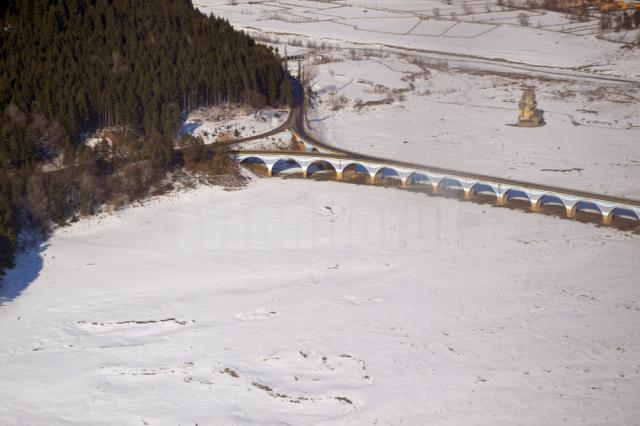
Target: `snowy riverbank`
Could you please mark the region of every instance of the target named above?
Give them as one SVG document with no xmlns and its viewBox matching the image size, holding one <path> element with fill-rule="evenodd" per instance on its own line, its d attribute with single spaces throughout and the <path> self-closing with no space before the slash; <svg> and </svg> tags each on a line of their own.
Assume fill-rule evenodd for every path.
<svg viewBox="0 0 640 426">
<path fill-rule="evenodd" d="M 466 424 L 632 424 L 638 417 L 637 393 L 640 386 L 639 291 L 636 235 L 580 223 L 390 189 L 324 182 L 259 178 L 243 190 L 230 192 L 208 187 L 154 199 L 143 206 L 84 220 L 55 232 L 45 248 L 21 256 L 1 295 L 19 296 L 0 305 L 0 382 L 0 416 L 3 424 L 148 424 L 152 425 L 265 423 Z"/>
</svg>

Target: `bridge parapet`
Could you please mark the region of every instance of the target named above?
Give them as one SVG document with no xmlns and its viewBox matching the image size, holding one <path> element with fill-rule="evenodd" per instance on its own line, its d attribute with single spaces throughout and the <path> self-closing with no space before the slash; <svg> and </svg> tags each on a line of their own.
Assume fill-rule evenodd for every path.
<svg viewBox="0 0 640 426">
<path fill-rule="evenodd" d="M 513 199 L 529 201 L 532 211 L 538 211 L 548 204 L 556 204 L 564 207 L 568 218 L 576 217 L 579 211 L 599 212 L 605 225 L 611 223 L 614 216 L 623 216 L 640 221 L 640 201 L 617 199 L 610 197 L 574 192 L 567 190 L 558 190 L 530 184 L 520 184 L 496 178 L 470 176 L 452 172 L 447 174 L 441 170 L 433 170 L 427 167 L 412 167 L 405 165 L 327 153 L 241 151 L 231 155 L 241 163 L 252 157 L 265 164 L 269 177 L 273 174 L 273 166 L 280 161 L 295 162 L 301 168 L 303 177 L 308 177 L 309 167 L 315 163 L 328 163 L 335 171 L 337 180 L 342 180 L 345 169 L 351 166 L 361 166 L 370 175 L 370 182 L 374 183 L 378 173 L 386 171 L 398 177 L 404 187 L 410 187 L 414 178 L 421 177 L 420 182 L 427 181 L 433 192 L 437 194 L 448 188 L 456 188 L 464 192 L 464 199 L 471 199 L 478 193 L 491 193 L 495 196 L 497 205 L 506 205 Z"/>
</svg>

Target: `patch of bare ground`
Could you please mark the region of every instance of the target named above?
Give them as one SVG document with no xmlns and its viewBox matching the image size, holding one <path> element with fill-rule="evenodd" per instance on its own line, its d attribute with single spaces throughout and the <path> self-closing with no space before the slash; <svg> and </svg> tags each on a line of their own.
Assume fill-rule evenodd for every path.
<svg viewBox="0 0 640 426">
<path fill-rule="evenodd" d="M 393 103 L 394 102 L 394 98 L 392 97 L 388 97 L 380 100 L 365 101 L 367 102 L 360 100 L 356 101 L 353 108 L 359 111 L 365 108 L 368 108 L 383 105 L 389 105 Z"/>
<path fill-rule="evenodd" d="M 206 149 L 200 140 L 194 139 L 194 141 L 183 149 L 182 156 L 185 172 L 176 176 L 187 182 L 219 186 L 223 187 L 227 190 L 235 190 L 244 187 L 248 183 L 249 179 L 240 173 L 239 165 L 229 156 L 228 148 L 223 146 Z"/>
<path fill-rule="evenodd" d="M 204 185 L 219 186 L 229 191 L 241 189 L 247 185 L 250 179 L 238 172 L 214 174 L 193 170 L 180 170 L 173 173 L 169 176 L 169 182 L 157 191 L 150 195 L 161 195 L 176 189 L 192 189 L 199 185 Z"/>
<path fill-rule="evenodd" d="M 225 374 L 230 376 L 231 377 L 235 378 L 239 378 L 239 374 L 234 370 L 230 368 L 227 367 L 220 371 L 221 374 Z"/>
<path fill-rule="evenodd" d="M 183 320 L 175 318 L 164 318 L 166 319 L 152 320 L 126 320 L 114 322 L 78 321 L 77 324 L 86 324 L 94 326 L 122 325 L 132 324 L 135 325 L 158 324 L 163 323 L 174 323 L 180 325 L 185 325 L 191 322 L 195 322 L 195 320 Z"/>
<path fill-rule="evenodd" d="M 270 386 L 264 385 L 257 382 L 252 382 L 252 385 L 257 388 L 265 391 L 271 393 L 273 390 Z"/>
<path fill-rule="evenodd" d="M 265 177 L 269 176 L 268 175 L 268 171 L 266 166 L 262 163 L 256 163 L 246 162 L 242 164 L 243 167 L 258 176 Z"/>
<path fill-rule="evenodd" d="M 293 396 L 278 392 L 274 391 L 272 387 L 256 382 L 252 382 L 253 386 L 268 393 L 270 397 L 286 400 L 291 403 L 299 404 L 304 401 L 308 401 L 315 402 L 319 400 L 325 398 L 318 398 L 302 396 Z M 353 403 L 349 398 L 342 396 L 334 396 L 332 398 L 339 402 L 350 405 L 353 405 Z"/>
</svg>

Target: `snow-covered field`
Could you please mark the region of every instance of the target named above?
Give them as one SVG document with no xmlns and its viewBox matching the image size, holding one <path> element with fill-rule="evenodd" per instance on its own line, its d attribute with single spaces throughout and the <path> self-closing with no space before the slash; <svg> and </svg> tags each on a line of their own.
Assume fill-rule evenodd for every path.
<svg viewBox="0 0 640 426">
<path fill-rule="evenodd" d="M 205 13 L 212 13 L 227 19 L 237 28 L 269 34 L 285 39 L 290 35 L 298 35 L 313 40 L 362 45 L 380 45 L 392 48 L 420 50 L 424 52 L 444 52 L 452 54 L 504 60 L 520 63 L 587 70 L 601 74 L 609 74 L 640 78 L 640 49 L 620 50 L 618 45 L 598 38 L 599 29 L 597 17 L 590 17 L 587 22 L 573 22 L 560 13 L 538 10 L 524 11 L 498 5 L 496 1 L 483 2 L 418 0 L 414 1 L 392 0 L 351 0 L 326 2 L 278 0 L 260 2 L 245 0 L 238 0 L 235 6 L 219 0 L 195 0 L 193 4 Z M 628 34 L 616 33 L 608 34 L 609 38 L 633 39 L 633 31 Z M 522 26 L 518 17 L 522 13 L 528 16 L 529 26 Z"/>
<path fill-rule="evenodd" d="M 0 422 L 4 425 L 97 424 L 127 425 L 356 423 L 361 424 L 635 424 L 640 413 L 637 396 L 640 389 L 640 291 L 638 287 L 637 236 L 591 225 L 391 189 L 299 180 L 259 179 L 243 190 L 230 192 L 208 187 L 155 199 L 143 206 L 79 222 L 55 232 L 45 248 L 23 254 L 7 278 L 0 308 Z"/>
<path fill-rule="evenodd" d="M 440 63 L 422 62 L 423 69 L 409 62 L 415 59 L 386 55 L 369 57 L 359 53 L 354 61 L 349 54 L 330 52 L 324 58 L 333 56 L 337 61 L 316 65 L 318 76 L 313 87 L 318 95 L 310 112 L 310 125 L 314 132 L 330 143 L 352 151 L 423 164 L 582 190 L 630 197 L 640 199 L 640 98 L 637 86 L 631 84 L 576 81 L 544 77 L 527 79 L 517 74 L 494 75 L 488 70 L 447 68 Z M 539 128 L 520 128 L 509 126 L 517 121 L 519 100 L 525 86 L 533 86 L 537 91 L 538 106 L 545 111 L 546 126 Z M 342 98 L 341 107 L 336 109 L 337 98 Z"/>
</svg>

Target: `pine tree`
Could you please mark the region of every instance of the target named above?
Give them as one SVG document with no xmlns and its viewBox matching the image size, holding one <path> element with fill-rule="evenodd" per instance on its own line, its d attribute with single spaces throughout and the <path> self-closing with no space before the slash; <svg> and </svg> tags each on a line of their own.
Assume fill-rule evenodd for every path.
<svg viewBox="0 0 640 426">
<path fill-rule="evenodd" d="M 271 49 L 257 44 L 245 33 L 234 30 L 228 21 L 200 13 L 189 0 L 134 1 L 130 0 L 6 0 L 0 3 L 0 26 L 12 29 L 0 32 L 0 177 L 0 256 L 0 269 L 11 265 L 22 220 L 14 221 L 15 217 L 28 217 L 27 222 L 45 229 L 50 220 L 63 224 L 75 212 L 91 213 L 98 204 L 122 188 L 133 198 L 139 196 L 154 176 L 158 179 L 174 159 L 174 146 L 184 114 L 197 107 L 228 102 L 242 102 L 258 106 L 290 102 L 291 89 L 281 62 Z M 81 144 L 82 135 L 102 127 L 114 127 L 120 136 L 108 150 L 98 148 L 95 152 Z M 64 171 L 51 174 L 39 173 L 38 163 L 62 154 L 67 165 Z"/>
<path fill-rule="evenodd" d="M 16 244 L 16 237 L 13 224 L 13 214 L 10 202 L 8 179 L 5 175 L 0 174 L 0 277 L 4 276 L 4 269 L 13 267 L 13 258 L 15 254 Z"/>
</svg>

